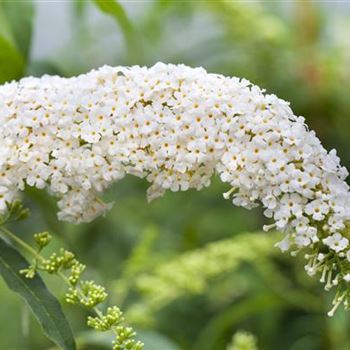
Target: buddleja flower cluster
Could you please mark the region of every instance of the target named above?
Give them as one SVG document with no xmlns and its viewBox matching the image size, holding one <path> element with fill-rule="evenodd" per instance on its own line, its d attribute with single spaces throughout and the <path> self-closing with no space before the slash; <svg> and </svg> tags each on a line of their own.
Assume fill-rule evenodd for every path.
<svg viewBox="0 0 350 350">
<path fill-rule="evenodd" d="M 286 233 L 285 238 L 278 245 L 282 250 L 308 248 L 308 274 L 322 273 L 322 280 L 327 281 L 327 287 L 342 284 L 342 291 L 335 299 L 335 305 L 348 299 L 346 283 L 350 281 L 348 224 L 350 217 L 350 194 L 348 185 L 344 181 L 349 173 L 341 165 L 335 151 L 327 152 L 314 133 L 305 124 L 305 118 L 294 115 L 287 102 L 268 94 L 246 80 L 207 73 L 203 68 L 192 68 L 182 65 L 168 65 L 159 63 L 152 67 L 103 67 L 80 76 L 67 79 L 58 77 L 27 78 L 0 87 L 0 210 L 4 210 L 6 201 L 12 201 L 26 185 L 47 189 L 58 198 L 59 219 L 75 222 L 90 221 L 110 207 L 97 198 L 105 188 L 129 174 L 148 179 L 151 184 L 147 194 L 150 200 L 163 195 L 166 190 L 185 191 L 191 188 L 199 190 L 208 185 L 214 173 L 218 173 L 222 181 L 229 184 L 231 188 L 224 196 L 231 199 L 235 205 L 252 208 L 262 203 L 265 215 L 275 222 L 267 228 L 275 228 Z"/>
</svg>

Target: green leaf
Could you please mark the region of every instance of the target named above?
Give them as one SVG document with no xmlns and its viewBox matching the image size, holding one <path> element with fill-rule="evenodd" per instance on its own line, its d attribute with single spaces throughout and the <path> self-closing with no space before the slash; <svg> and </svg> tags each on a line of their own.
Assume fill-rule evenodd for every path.
<svg viewBox="0 0 350 350">
<path fill-rule="evenodd" d="M 11 80 L 20 78 L 23 74 L 24 70 L 24 60 L 22 56 L 18 51 L 11 43 L 9 40 L 0 35 L 0 84 Z"/>
<path fill-rule="evenodd" d="M 0 273 L 10 289 L 19 294 L 27 302 L 36 318 L 38 320 L 47 336 L 61 348 L 65 350 L 75 350 L 76 348 L 74 337 L 68 321 L 67 321 L 59 303 L 55 297 L 51 294 L 40 277 L 37 275 L 32 279 L 28 279 L 19 273 L 20 270 L 28 267 L 28 263 L 22 255 L 4 240 L 0 237 Z"/>
<path fill-rule="evenodd" d="M 13 38 L 9 23 L 8 22 L 7 18 L 4 12 L 3 5 L 3 0 L 0 0 L 0 36 L 5 38 L 12 43 L 14 42 L 14 38 Z"/>
<path fill-rule="evenodd" d="M 6 14 L 4 10 L 5 2 L 0 0 L 0 84 L 11 80 L 20 78 L 23 74 L 25 66 L 23 57 L 16 47 L 14 34 L 10 25 Z"/>
<path fill-rule="evenodd" d="M 126 35 L 131 35 L 129 34 L 133 32 L 133 26 L 128 17 L 123 7 L 116 1 L 94 0 L 95 3 L 99 8 L 101 10 L 105 13 L 114 17 L 119 24 L 121 28 Z"/>
<path fill-rule="evenodd" d="M 133 25 L 123 7 L 116 1 L 112 0 L 108 1 L 102 0 L 94 0 L 94 2 L 100 10 L 109 15 L 113 17 L 119 25 L 123 34 L 129 53 L 129 60 L 140 60 L 140 46 L 138 41 L 137 34 Z"/>
<path fill-rule="evenodd" d="M 29 55 L 31 43 L 33 27 L 34 12 L 34 8 L 32 0 L 27 0 L 25 1 L 7 1 L 3 2 L 3 7 L 4 13 L 7 19 L 8 24 L 12 32 L 12 35 L 16 44 L 16 45 L 24 57 L 27 59 Z"/>
</svg>

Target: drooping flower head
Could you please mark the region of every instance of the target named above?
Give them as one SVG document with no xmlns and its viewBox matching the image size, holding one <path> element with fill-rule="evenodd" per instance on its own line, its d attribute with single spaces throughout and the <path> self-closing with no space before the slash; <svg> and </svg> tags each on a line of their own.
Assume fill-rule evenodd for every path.
<svg viewBox="0 0 350 350">
<path fill-rule="evenodd" d="M 262 203 L 265 215 L 273 220 L 273 224 L 265 227 L 283 231 L 286 237 L 277 245 L 284 251 L 292 248 L 308 250 L 306 270 L 311 275 L 321 270 L 327 281 L 326 288 L 336 284 L 342 292 L 335 299 L 335 306 L 348 299 L 347 288 L 350 258 L 348 225 L 350 218 L 350 192 L 345 180 L 349 172 L 341 166 L 335 151 L 327 152 L 313 131 L 308 130 L 304 118 L 294 115 L 287 102 L 268 94 L 247 80 L 206 73 L 205 69 L 159 63 L 152 67 L 103 67 L 80 76 L 67 79 L 58 77 L 27 78 L 0 86 L 0 211 L 5 210 L 7 202 L 12 201 L 26 185 L 44 188 L 59 198 L 59 219 L 74 222 L 90 221 L 110 207 L 97 198 L 105 188 L 129 174 L 144 178 L 151 183 L 146 196 L 151 200 L 162 195 L 166 190 L 184 191 L 190 188 L 200 189 L 209 185 L 212 176 L 217 173 L 223 182 L 228 183 L 231 188 L 224 196 L 232 199 L 233 204 L 250 209 Z"/>
</svg>

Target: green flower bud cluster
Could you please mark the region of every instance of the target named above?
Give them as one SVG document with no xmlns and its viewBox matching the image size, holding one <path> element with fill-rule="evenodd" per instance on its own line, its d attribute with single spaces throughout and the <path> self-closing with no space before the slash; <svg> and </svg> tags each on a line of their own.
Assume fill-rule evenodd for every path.
<svg viewBox="0 0 350 350">
<path fill-rule="evenodd" d="M 114 306 L 108 308 L 104 316 L 99 310 L 97 317 L 88 316 L 87 325 L 101 332 L 112 331 L 116 334 L 116 338 L 113 344 L 113 350 L 142 350 L 144 345 L 142 342 L 133 339 L 136 334 L 131 327 L 127 327 L 123 325 L 124 319 L 121 311 L 118 307 Z M 75 304 L 79 303 L 85 307 L 92 308 L 105 301 L 108 296 L 104 287 L 98 285 L 93 281 L 80 281 L 78 285 L 76 281 L 79 281 L 79 277 L 85 266 L 79 263 L 75 263 L 71 269 L 72 273 L 68 280 L 70 281 L 77 276 L 66 295 L 66 301 Z"/>
<path fill-rule="evenodd" d="M 41 232 L 43 233 L 38 233 L 34 234 L 34 239 L 37 245 L 40 250 L 40 251 L 44 248 L 51 242 L 52 236 L 47 232 Z"/>
<path fill-rule="evenodd" d="M 118 326 L 116 329 L 116 333 L 117 333 L 116 339 L 113 343 L 113 350 L 142 350 L 144 345 L 143 344 L 143 343 L 139 341 L 135 341 L 133 338 L 136 334 L 131 327 Z"/>
<path fill-rule="evenodd" d="M 108 295 L 105 291 L 105 288 L 101 286 L 94 283 L 94 281 L 82 281 L 80 284 L 80 290 L 81 290 L 79 302 L 83 305 L 89 308 L 92 308 L 101 303 L 104 302 Z"/>
<path fill-rule="evenodd" d="M 123 315 L 121 311 L 117 306 L 107 308 L 106 314 L 96 317 L 88 317 L 88 326 L 103 332 L 114 328 L 116 335 L 117 333 L 116 339 L 113 343 L 113 350 L 122 350 L 126 349 L 131 350 L 142 350 L 144 345 L 139 341 L 135 341 L 133 338 L 136 334 L 131 327 L 127 327 L 123 325 L 124 321 Z"/>
<path fill-rule="evenodd" d="M 133 339 L 136 334 L 131 327 L 127 327 L 123 325 L 124 319 L 119 308 L 115 306 L 108 308 L 105 315 L 99 310 L 95 308 L 105 301 L 108 296 L 104 287 L 97 284 L 93 281 L 89 280 L 81 280 L 81 276 L 84 271 L 86 266 L 78 261 L 72 252 L 62 249 L 58 253 L 54 252 L 46 259 L 40 254 L 43 249 L 48 246 L 52 238 L 50 234 L 46 232 L 34 234 L 34 238 L 36 245 L 35 256 L 32 264 L 26 269 L 19 271 L 28 278 L 33 278 L 38 270 L 46 272 L 50 274 L 56 274 L 64 279 L 69 286 L 69 288 L 65 296 L 66 302 L 73 304 L 79 304 L 95 311 L 98 316 L 94 317 L 90 316 L 87 322 L 88 326 L 93 328 L 98 331 L 111 331 L 115 333 L 116 337 L 113 343 L 113 350 L 139 350 L 143 349 L 144 344 Z"/>
<path fill-rule="evenodd" d="M 258 350 L 255 336 L 247 332 L 241 331 L 237 331 L 239 332 L 236 332 L 232 339 L 232 340 L 231 344 L 227 347 L 227 350 Z"/>
<path fill-rule="evenodd" d="M 84 271 L 86 267 L 85 265 L 76 260 L 75 259 L 70 270 L 70 276 L 68 277 L 69 281 L 69 282 L 72 286 L 76 286 L 79 280 L 81 275 Z"/>
<path fill-rule="evenodd" d="M 20 270 L 20 273 L 25 275 L 26 278 L 30 278 L 30 279 L 34 278 L 36 272 L 39 268 L 43 268 L 43 266 L 39 266 L 39 255 L 42 250 L 49 244 L 52 238 L 52 236 L 47 232 L 41 232 L 43 233 L 38 233 L 34 234 L 34 239 L 37 247 L 36 248 L 36 253 L 32 263 L 28 268 Z"/>
<path fill-rule="evenodd" d="M 62 249 L 61 248 L 60 253 L 61 254 L 54 253 L 47 259 L 42 262 L 42 264 L 41 269 L 42 269 L 50 274 L 54 274 L 58 272 L 58 271 L 62 269 L 65 270 L 70 269 L 73 264 L 75 260 L 75 258 L 74 254 L 66 250 Z"/>
<path fill-rule="evenodd" d="M 34 278 L 35 275 L 38 269 L 44 270 L 50 273 L 58 272 L 58 266 L 59 262 L 57 260 L 57 255 L 53 256 L 48 260 L 43 259 L 39 257 L 40 252 L 51 242 L 52 236 L 47 232 L 43 232 L 34 234 L 34 238 L 36 245 L 36 254 L 31 265 L 27 268 L 20 271 L 20 273 L 25 275 L 26 278 Z"/>
<path fill-rule="evenodd" d="M 75 288 L 70 287 L 66 293 L 65 298 L 66 302 L 72 304 L 78 304 L 80 299 L 79 298 L 79 294 L 77 289 Z"/>
<path fill-rule="evenodd" d="M 29 267 L 25 269 L 21 269 L 19 272 L 25 276 L 25 277 L 29 279 L 33 279 L 35 277 L 36 273 L 36 266 L 34 265 L 29 265 L 31 266 L 27 266 Z"/>
<path fill-rule="evenodd" d="M 29 215 L 29 209 L 25 208 L 23 206 L 21 201 L 17 200 L 14 201 L 10 203 L 6 201 L 6 207 L 7 205 L 6 211 L 0 215 L 0 225 L 3 225 L 11 222 L 20 221 L 26 219 Z"/>
<path fill-rule="evenodd" d="M 106 314 L 101 316 L 102 317 L 93 317 L 89 316 L 87 323 L 89 327 L 91 327 L 97 330 L 102 332 L 110 330 L 112 327 L 117 326 L 124 321 L 121 310 L 116 306 L 112 307 L 109 307 L 106 312 Z"/>
<path fill-rule="evenodd" d="M 124 325 L 124 319 L 119 308 L 115 306 L 108 308 L 105 315 L 98 309 L 98 305 L 104 302 L 108 296 L 104 287 L 97 284 L 93 281 L 89 280 L 81 280 L 81 276 L 84 271 L 86 266 L 78 261 L 73 253 L 64 249 L 53 253 L 47 258 L 40 254 L 51 242 L 52 236 L 47 232 L 43 232 L 34 234 L 34 239 L 36 247 L 32 247 L 4 227 L 2 231 L 9 236 L 29 253 L 33 256 L 33 263 L 25 269 L 19 271 L 27 278 L 33 278 L 38 271 L 55 274 L 63 279 L 68 285 L 68 290 L 65 296 L 66 302 L 74 304 L 79 304 L 88 308 L 94 311 L 97 317 L 88 317 L 87 325 L 99 331 L 112 331 L 115 335 L 115 339 L 113 342 L 113 350 L 142 350 L 144 345 L 142 342 L 134 340 L 135 333 L 132 328 Z M 8 205 L 8 209 L 6 213 L 0 216 L 0 226 L 13 221 L 17 221 L 27 217 L 28 211 L 22 206 L 21 202 L 16 201 Z"/>
<path fill-rule="evenodd" d="M 59 254 L 55 252 L 47 259 L 41 256 L 40 257 L 40 252 L 50 243 L 52 236 L 46 232 L 41 233 L 34 234 L 34 239 L 37 245 L 36 254 L 33 260 L 33 264 L 26 269 L 21 270 L 20 273 L 24 274 L 28 278 L 33 278 L 38 270 L 44 271 L 50 274 L 57 274 L 61 270 L 67 270 L 77 263 L 77 262 L 73 253 L 63 249 L 60 250 Z"/>
</svg>

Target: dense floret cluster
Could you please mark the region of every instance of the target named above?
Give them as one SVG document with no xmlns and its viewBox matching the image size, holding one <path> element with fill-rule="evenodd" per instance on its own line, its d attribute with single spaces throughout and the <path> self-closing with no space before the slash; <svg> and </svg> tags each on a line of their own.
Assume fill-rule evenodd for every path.
<svg viewBox="0 0 350 350">
<path fill-rule="evenodd" d="M 286 233 L 285 239 L 278 244 L 282 250 L 288 250 L 291 244 L 300 248 L 320 242 L 332 252 L 345 255 L 349 247 L 346 224 L 350 219 L 350 191 L 345 179 L 349 173 L 341 166 L 335 151 L 326 152 L 313 131 L 308 130 L 304 118 L 295 116 L 287 103 L 273 95 L 269 95 L 246 80 L 207 73 L 203 68 L 192 68 L 182 65 L 168 65 L 159 63 L 152 67 L 103 67 L 80 76 L 67 79 L 54 76 L 45 76 L 41 78 L 27 78 L 0 87 L 0 210 L 5 210 L 7 201 L 12 201 L 26 185 L 47 189 L 59 199 L 59 219 L 75 222 L 90 221 L 110 207 L 97 198 L 105 188 L 129 174 L 148 179 L 151 184 L 147 194 L 150 200 L 162 195 L 166 190 L 183 191 L 193 188 L 198 190 L 209 185 L 212 175 L 218 173 L 222 181 L 233 187 L 224 196 L 232 199 L 235 205 L 252 208 L 262 203 L 265 215 L 275 221 L 272 226 Z M 324 258 L 321 252 L 310 256 L 309 273 L 315 272 Z"/>
</svg>

